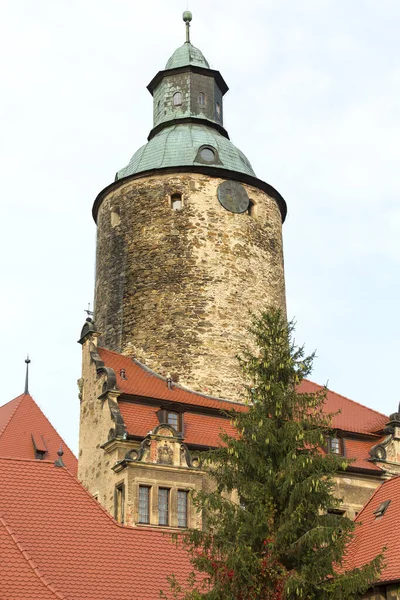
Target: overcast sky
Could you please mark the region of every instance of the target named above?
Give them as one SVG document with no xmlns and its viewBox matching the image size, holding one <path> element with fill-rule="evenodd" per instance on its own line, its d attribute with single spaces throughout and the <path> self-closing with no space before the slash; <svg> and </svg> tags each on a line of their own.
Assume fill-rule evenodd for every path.
<svg viewBox="0 0 400 600">
<path fill-rule="evenodd" d="M 288 202 L 288 219 L 283 225 L 288 313 L 298 321 L 296 337 L 309 351 L 318 350 L 313 379 L 344 395 L 387 414 L 396 411 L 400 396 L 398 381 L 399 344 L 400 180 L 399 171 L 400 99 L 400 0 L 190 0 L 189 7 L 193 12 L 192 42 L 201 49 L 213 68 L 220 70 L 231 89 L 225 99 L 224 119 L 232 141 L 248 156 L 258 177 L 275 186 Z M 30 393 L 70 446 L 77 452 L 79 404 L 76 381 L 80 375 L 80 346 L 76 343 L 85 318 L 84 310 L 93 298 L 95 246 L 95 226 L 90 212 L 96 194 L 113 180 L 116 171 L 126 165 L 134 151 L 145 142 L 152 125 L 152 99 L 145 87 L 185 38 L 181 15 L 187 0 L 2 0 L 0 7 L 1 220 L 0 255 L 2 290 L 0 300 L 1 405 L 23 392 L 26 351 L 31 355 Z"/>
</svg>

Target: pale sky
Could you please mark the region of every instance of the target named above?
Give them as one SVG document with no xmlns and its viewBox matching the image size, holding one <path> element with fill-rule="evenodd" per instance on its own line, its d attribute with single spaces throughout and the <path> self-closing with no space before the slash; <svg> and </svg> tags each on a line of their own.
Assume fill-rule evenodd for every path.
<svg viewBox="0 0 400 600">
<path fill-rule="evenodd" d="M 400 104 L 400 2 L 396 0 L 189 0 L 193 16 L 191 42 L 201 49 L 213 68 L 220 70 L 230 88 L 224 107 L 225 124 L 232 140 L 249 158 L 258 177 L 274 186 L 288 202 L 288 218 L 283 226 L 288 313 L 298 321 L 296 337 L 310 351 L 317 350 L 313 380 L 386 414 L 396 411 L 400 396 L 397 385 L 399 349 L 400 178 L 399 174 Z M 31 356 L 30 393 L 73 450 L 77 452 L 79 404 L 76 381 L 80 375 L 80 346 L 76 343 L 85 318 L 84 310 L 93 297 L 96 228 L 91 216 L 92 203 L 99 191 L 114 180 L 115 172 L 127 164 L 132 154 L 145 142 L 152 125 L 152 99 L 145 87 L 185 38 L 181 15 L 187 0 L 67 0 L 2 0 L 0 7 L 1 222 L 0 259 L 2 282 L 0 313 L 2 383 L 0 405 L 23 393 L 26 352 Z"/>
</svg>

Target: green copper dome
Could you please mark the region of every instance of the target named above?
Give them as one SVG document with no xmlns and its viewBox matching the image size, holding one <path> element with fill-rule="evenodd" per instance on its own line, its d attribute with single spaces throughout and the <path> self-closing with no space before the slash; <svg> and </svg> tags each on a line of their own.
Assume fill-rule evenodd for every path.
<svg viewBox="0 0 400 600">
<path fill-rule="evenodd" d="M 173 54 L 168 61 L 165 68 L 167 70 L 175 68 L 187 66 L 191 65 L 205 68 L 209 69 L 210 67 L 208 62 L 200 50 L 192 45 L 190 42 L 186 42 L 183 46 L 179 47 Z"/>
<path fill-rule="evenodd" d="M 190 123 L 184 123 L 168 127 L 163 129 L 135 153 L 127 166 L 118 172 L 116 178 L 117 180 L 134 174 L 150 170 L 168 167 L 191 166 L 201 166 L 205 165 L 247 174 L 251 176 L 256 176 L 250 163 L 244 154 L 228 139 L 212 128 Z"/>
</svg>

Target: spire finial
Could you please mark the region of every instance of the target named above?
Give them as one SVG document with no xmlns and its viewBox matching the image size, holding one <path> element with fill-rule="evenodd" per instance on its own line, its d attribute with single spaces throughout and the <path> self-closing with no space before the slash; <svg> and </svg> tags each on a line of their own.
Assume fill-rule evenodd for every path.
<svg viewBox="0 0 400 600">
<path fill-rule="evenodd" d="M 27 353 L 27 358 L 25 359 L 26 367 L 25 387 L 24 393 L 27 394 L 29 394 L 29 365 L 31 361 L 29 358 L 29 356 Z"/>
<path fill-rule="evenodd" d="M 64 467 L 63 459 L 62 458 L 64 453 L 62 448 L 62 444 L 60 444 L 60 448 L 57 454 L 59 458 L 54 461 L 54 466 L 59 467 Z"/>
<path fill-rule="evenodd" d="M 183 14 L 183 21 L 185 22 L 186 26 L 186 43 L 190 43 L 190 23 L 192 20 L 192 14 L 190 11 L 186 10 Z"/>
</svg>

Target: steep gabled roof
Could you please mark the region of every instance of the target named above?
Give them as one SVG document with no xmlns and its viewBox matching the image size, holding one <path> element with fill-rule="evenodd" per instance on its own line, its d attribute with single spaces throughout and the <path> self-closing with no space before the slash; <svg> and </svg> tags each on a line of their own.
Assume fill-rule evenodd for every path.
<svg viewBox="0 0 400 600">
<path fill-rule="evenodd" d="M 384 557 L 386 565 L 381 572 L 379 583 L 400 581 L 400 538 L 399 534 L 400 520 L 400 477 L 396 477 L 383 483 L 375 492 L 356 518 L 358 524 L 353 541 L 348 545 L 346 568 L 358 568 L 369 562 L 381 552 L 383 548 L 387 548 Z M 390 500 L 388 507 L 382 516 L 378 516 L 374 513 L 381 504 Z"/>
<path fill-rule="evenodd" d="M 3 525 L 2 539 L 7 550 L 7 560 L 0 561 L 0 597 L 9 600 L 26 600 L 51 598 L 45 587 L 67 600 L 152 600 L 159 598 L 160 589 L 168 591 L 167 576 L 174 573 L 182 583 L 191 570 L 186 551 L 173 545 L 170 533 L 158 529 L 122 526 L 116 523 L 72 475 L 67 469 L 54 466 L 52 462 L 0 458 L 0 514 Z M 16 563 L 11 570 L 8 561 L 15 559 Z M 33 573 L 42 577 L 38 583 L 34 580 Z M 14 548 L 23 554 L 24 562 Z M 35 571 L 36 566 L 40 566 L 40 572 Z M 16 590 L 14 596 L 10 590 Z M 37 585 L 40 592 L 36 593 Z"/>
<path fill-rule="evenodd" d="M 117 385 L 118 389 L 127 394 L 146 397 L 192 405 L 200 406 L 208 408 L 215 408 L 221 410 L 242 409 L 243 404 L 213 397 L 191 391 L 183 388 L 178 385 L 173 385 L 172 390 L 168 386 L 166 380 L 137 361 L 129 357 L 102 348 L 98 348 L 98 352 L 106 366 L 111 368 L 115 371 L 117 378 Z M 120 375 L 121 370 L 125 371 L 126 379 L 123 379 Z"/>
<path fill-rule="evenodd" d="M 366 434 L 370 434 L 382 430 L 384 426 L 388 423 L 389 418 L 385 415 L 349 399 L 335 392 L 328 390 L 326 404 L 326 412 L 333 413 L 340 411 L 333 419 L 333 426 L 343 431 Z M 323 387 L 308 380 L 303 380 L 298 390 L 303 393 L 311 393 L 321 391 Z"/>
<path fill-rule="evenodd" d="M 246 410 L 245 405 L 197 393 L 174 385 L 172 389 L 168 388 L 166 380 L 137 361 L 131 358 L 99 347 L 98 352 L 105 365 L 112 368 L 116 373 L 118 389 L 127 394 L 144 397 L 177 402 L 185 404 L 218 409 L 224 411 L 234 408 L 238 410 Z M 340 411 L 333 419 L 333 427 L 348 432 L 374 435 L 378 431 L 382 430 L 389 418 L 385 415 L 351 400 L 335 392 L 327 390 L 326 412 L 333 413 Z M 321 391 L 324 387 L 304 379 L 299 388 L 299 392 L 310 393 Z M 126 380 L 120 376 L 121 369 L 125 371 Z"/>
<path fill-rule="evenodd" d="M 45 458 L 53 461 L 57 459 L 57 453 L 61 445 L 64 453 L 63 460 L 67 468 L 76 476 L 77 470 L 77 459 L 43 413 L 34 400 L 29 394 L 22 394 L 0 408 L 0 456 L 18 458 L 35 459 L 35 444 L 37 449 L 46 450 Z"/>
</svg>

